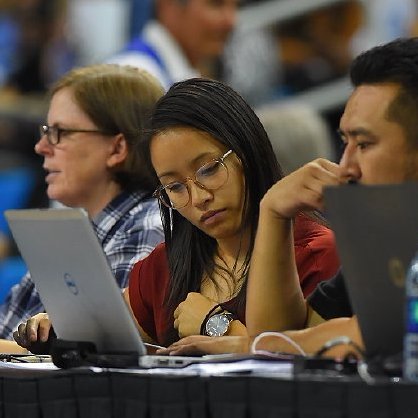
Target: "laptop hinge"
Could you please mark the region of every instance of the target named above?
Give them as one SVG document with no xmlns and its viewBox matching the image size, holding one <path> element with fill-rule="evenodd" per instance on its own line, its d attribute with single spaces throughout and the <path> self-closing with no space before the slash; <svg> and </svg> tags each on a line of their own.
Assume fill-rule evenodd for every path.
<svg viewBox="0 0 418 418">
<path fill-rule="evenodd" d="M 139 353 L 134 351 L 130 352 L 105 352 L 107 353 L 98 352 L 94 343 L 81 341 L 71 341 L 59 339 L 55 339 L 52 341 L 50 353 L 53 363 L 60 368 L 85 367 L 119 368 L 134 367 L 138 366 Z"/>
</svg>

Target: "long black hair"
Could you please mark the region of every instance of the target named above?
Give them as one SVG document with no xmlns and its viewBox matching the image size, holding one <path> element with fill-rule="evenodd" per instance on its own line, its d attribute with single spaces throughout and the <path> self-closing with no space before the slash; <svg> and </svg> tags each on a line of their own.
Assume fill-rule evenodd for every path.
<svg viewBox="0 0 418 418">
<path fill-rule="evenodd" d="M 147 134 L 146 152 L 150 163 L 149 145 L 154 136 L 173 127 L 191 127 L 210 134 L 228 149 L 232 149 L 241 162 L 245 178 L 245 221 L 251 227 L 250 246 L 240 273 L 244 283 L 237 297 L 239 306 L 243 307 L 245 303 L 246 280 L 257 227 L 260 201 L 269 188 L 283 176 L 282 171 L 277 161 L 267 134 L 255 113 L 239 94 L 221 82 L 200 78 L 194 78 L 174 84 L 164 96 L 157 102 Z M 186 297 L 189 292 L 199 292 L 203 276 L 212 277 L 215 269 L 225 270 L 216 265 L 214 259 L 216 252 L 216 240 L 204 233 L 177 212 L 161 205 L 161 210 L 170 274 L 170 286 L 166 296 L 168 309 L 174 310 Z"/>
</svg>

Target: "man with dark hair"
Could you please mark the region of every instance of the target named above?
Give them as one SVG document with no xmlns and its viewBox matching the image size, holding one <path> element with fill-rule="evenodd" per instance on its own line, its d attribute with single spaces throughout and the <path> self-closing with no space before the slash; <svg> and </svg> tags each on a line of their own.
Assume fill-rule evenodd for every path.
<svg viewBox="0 0 418 418">
<path fill-rule="evenodd" d="M 295 346 L 285 339 L 290 338 L 307 353 L 314 353 L 328 340 L 341 335 L 345 335 L 362 347 L 362 340 L 356 318 L 353 314 L 341 273 L 326 282 L 320 283 L 306 302 L 301 292 L 294 259 L 292 219 L 301 211 L 323 210 L 323 187 L 353 182 L 366 185 L 401 183 L 408 181 L 418 181 L 418 56 L 418 38 L 400 39 L 364 52 L 353 61 L 350 74 L 354 89 L 346 105 L 340 124 L 341 139 L 345 148 L 339 165 L 323 159 L 315 160 L 277 182 L 266 194 L 260 204 L 260 215 L 256 239 L 251 261 L 247 294 L 246 322 L 249 336 L 254 337 L 264 331 L 297 330 L 284 332 L 285 338 L 264 337 L 257 347 L 274 351 L 295 352 Z M 204 337 L 187 337 L 168 349 L 173 353 L 243 351 L 248 350 L 248 338 L 231 337 L 212 341 Z M 348 347 L 336 347 L 329 355 L 342 355 Z"/>
<path fill-rule="evenodd" d="M 353 315 L 341 273 L 329 281 L 321 283 L 305 304 L 294 279 L 297 275 L 287 244 L 293 215 L 302 210 L 323 209 L 323 190 L 325 186 L 354 182 L 366 185 L 400 183 L 407 181 L 418 181 L 418 128 L 416 122 L 418 118 L 418 38 L 396 40 L 364 52 L 353 61 L 350 73 L 351 80 L 355 88 L 348 101 L 340 123 L 340 134 L 345 148 L 339 166 L 323 159 L 314 161 L 276 184 L 266 195 L 262 203 L 260 225 L 268 225 L 268 229 L 259 226 L 256 247 L 253 255 L 248 292 L 247 313 L 247 323 L 250 336 L 268 330 L 282 330 L 309 326 L 322 319 L 333 319 L 320 325 L 301 331 L 287 333 L 308 352 L 313 352 L 333 336 L 346 335 L 358 343 L 362 342 L 356 319 Z M 273 344 L 275 349 L 290 350 L 289 346 L 284 340 L 264 343 Z M 263 265 L 270 259 L 275 248 L 276 261 L 266 269 Z M 273 229 L 271 221 L 278 227 Z M 268 247 L 268 254 L 262 253 Z M 262 307 L 258 300 L 263 300 Z"/>
<path fill-rule="evenodd" d="M 146 24 L 140 36 L 135 38 L 123 50 L 108 61 L 124 65 L 128 64 L 145 69 L 158 78 L 167 89 L 174 82 L 201 75 L 210 60 L 219 56 L 222 52 L 226 42 L 235 24 L 238 0 L 155 0 L 155 19 Z"/>
</svg>

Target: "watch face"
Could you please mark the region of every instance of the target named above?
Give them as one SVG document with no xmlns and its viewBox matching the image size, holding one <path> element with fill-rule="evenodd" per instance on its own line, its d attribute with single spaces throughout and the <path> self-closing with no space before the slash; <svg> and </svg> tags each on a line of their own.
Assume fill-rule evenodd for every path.
<svg viewBox="0 0 418 418">
<path fill-rule="evenodd" d="M 231 320 L 226 314 L 222 313 L 220 314 L 216 314 L 209 318 L 206 324 L 206 335 L 213 337 L 220 336 L 224 335 L 227 331 L 229 327 Z"/>
</svg>

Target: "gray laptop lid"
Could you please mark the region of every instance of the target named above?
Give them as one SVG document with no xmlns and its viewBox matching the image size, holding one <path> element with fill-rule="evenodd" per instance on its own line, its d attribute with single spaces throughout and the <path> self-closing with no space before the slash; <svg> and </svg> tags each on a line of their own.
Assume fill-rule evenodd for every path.
<svg viewBox="0 0 418 418">
<path fill-rule="evenodd" d="M 65 340 L 94 342 L 99 352 L 114 352 L 133 351 L 143 355 L 146 350 L 112 273 L 105 255 L 86 213 L 80 209 L 36 209 L 34 210 L 8 210 L 5 214 L 14 238 L 31 274 L 42 301 L 50 317 L 58 337 Z"/>
<path fill-rule="evenodd" d="M 146 355 L 146 343 L 143 342 L 111 270 L 105 255 L 85 211 L 78 209 L 30 209 L 5 211 L 5 215 L 22 256 L 28 267 L 46 310 L 49 315 L 58 338 L 69 341 L 84 342 L 93 342 L 99 353 L 111 353 L 138 352 L 138 366 L 146 368 L 157 367 L 183 367 L 192 363 L 240 360 L 242 355 L 211 355 L 200 357 Z"/>
<path fill-rule="evenodd" d="M 354 311 L 357 315 L 366 350 L 367 356 L 396 354 L 402 351 L 404 328 L 404 282 L 405 274 L 418 248 L 418 184 L 411 183 L 400 185 L 369 186 L 351 185 L 326 188 L 325 195 L 326 215 L 335 233 L 338 251 L 340 256 L 346 285 Z"/>
</svg>

